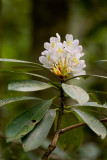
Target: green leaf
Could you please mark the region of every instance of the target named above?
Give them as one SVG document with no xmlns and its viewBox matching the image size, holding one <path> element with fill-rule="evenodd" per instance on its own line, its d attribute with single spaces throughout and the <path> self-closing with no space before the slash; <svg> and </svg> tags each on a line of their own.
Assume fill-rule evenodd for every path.
<svg viewBox="0 0 107 160">
<path fill-rule="evenodd" d="M 0 58 L 0 61 L 4 62 L 8 62 L 19 63 L 31 64 L 37 67 L 42 68 L 47 71 L 49 72 L 53 75 L 55 76 L 54 77 L 58 78 L 56 79 L 60 79 L 60 78 L 51 72 L 51 71 L 42 65 L 34 62 L 25 61 L 21 60 L 14 59 Z"/>
<path fill-rule="evenodd" d="M 101 105 L 96 102 L 88 102 L 82 105 L 82 106 L 85 106 L 96 107 L 103 108 L 107 109 L 107 105 Z M 76 105 L 72 105 L 76 107 L 76 106 L 79 107 L 80 106 L 81 108 L 81 106 L 81 105 L 77 104 Z"/>
<path fill-rule="evenodd" d="M 32 91 L 37 91 L 45 89 L 52 87 L 52 86 L 46 83 L 40 81 L 34 80 L 18 80 L 20 81 L 15 81 L 11 82 L 8 86 L 8 90 L 21 91 L 25 92 Z"/>
<path fill-rule="evenodd" d="M 100 104 L 101 103 L 96 94 L 94 93 L 89 93 L 91 101 L 92 101 L 96 102 Z"/>
<path fill-rule="evenodd" d="M 15 139 L 18 139 L 22 137 L 32 130 L 37 123 L 43 118 L 47 110 L 48 110 L 52 103 L 52 100 L 46 100 L 42 102 L 31 108 L 29 108 L 29 109 L 18 116 L 8 124 L 6 131 L 6 133 L 7 141 L 9 142 Z"/>
<path fill-rule="evenodd" d="M 107 92 L 103 91 L 88 91 L 89 94 L 94 94 L 92 93 L 99 94 L 107 94 Z"/>
<path fill-rule="evenodd" d="M 9 103 L 10 103 L 23 100 L 42 100 L 40 98 L 27 96 L 23 96 L 21 97 L 17 97 L 7 98 L 0 100 L 0 107 Z"/>
<path fill-rule="evenodd" d="M 88 102 L 89 98 L 88 94 L 81 88 L 77 86 L 71 85 L 69 85 L 64 83 L 63 82 L 62 87 L 66 94 L 75 100 L 79 102 L 80 106 L 81 105 L 85 103 Z"/>
<path fill-rule="evenodd" d="M 34 62 L 25 61 L 14 59 L 0 58 L 0 61 L 4 62 L 8 62 L 21 63 L 26 63 L 24 64 L 28 63 L 26 64 L 31 64 L 44 70 L 50 73 L 52 74 L 50 75 L 52 75 L 56 78 L 60 80 L 60 77 L 56 76 L 55 74 L 51 72 L 52 71 L 42 65 Z"/>
<path fill-rule="evenodd" d="M 37 148 L 41 145 L 42 145 L 42 144 L 46 138 L 52 125 L 55 118 L 56 112 L 55 110 L 51 109 L 46 113 L 46 114 L 44 118 L 40 121 L 40 123 L 36 126 L 35 127 L 32 132 L 28 134 L 28 135 L 22 138 L 23 147 L 26 152 L 29 151 L 33 150 Z"/>
<path fill-rule="evenodd" d="M 37 77 L 50 81 L 49 78 L 43 76 L 38 74 L 26 72 L 17 72 L 9 70 L 6 72 L 16 73 L 29 75 Z"/>
<path fill-rule="evenodd" d="M 97 119 L 91 115 L 87 113 L 85 113 L 85 112 L 78 109 L 72 108 L 84 121 L 95 133 L 103 139 L 104 139 L 107 133 L 106 129 L 102 123 Z"/>
<path fill-rule="evenodd" d="M 98 62 L 107 62 L 107 60 L 97 60 L 99 61 L 95 61 Z"/>
<path fill-rule="evenodd" d="M 38 67 L 40 66 L 28 65 L 16 65 L 11 67 L 15 70 L 42 70 L 44 68 Z"/>
<path fill-rule="evenodd" d="M 28 73 L 23 72 L 23 74 L 25 74 L 37 77 L 50 81 L 49 78 L 43 76 L 38 74 L 32 73 L 30 73 L 26 72 Z"/>
<path fill-rule="evenodd" d="M 107 79 L 107 77 L 106 76 L 98 75 L 84 75 L 81 77 L 85 78 L 87 76 L 91 77 L 102 78 Z"/>
<path fill-rule="evenodd" d="M 24 63 L 38 65 L 36 66 L 42 67 L 42 65 L 38 64 L 38 63 L 26 61 L 14 59 L 1 58 L 0 57 L 0 61 L 5 62 L 9 62 L 20 63 Z"/>
<path fill-rule="evenodd" d="M 82 75 L 71 77 L 66 79 L 66 81 L 68 81 L 72 79 L 74 79 L 79 77 L 82 78 L 80 77 L 87 79 L 85 78 L 91 77 L 102 78 L 107 79 L 107 77 L 106 76 L 96 75 L 92 75 L 88 74 L 86 75 Z"/>
<path fill-rule="evenodd" d="M 79 147 L 82 142 L 83 138 L 83 135 L 82 128 L 78 128 L 74 129 L 70 131 L 65 132 L 64 134 L 61 134 L 58 140 L 58 143 L 59 147 L 60 147 L 65 150 L 67 149 L 68 150 L 72 151 L 72 153 Z M 61 124 L 61 128 L 65 128 L 65 127 L 73 125 L 78 123 L 79 122 L 75 115 L 71 113 L 67 114 L 64 114 L 62 118 Z"/>
</svg>

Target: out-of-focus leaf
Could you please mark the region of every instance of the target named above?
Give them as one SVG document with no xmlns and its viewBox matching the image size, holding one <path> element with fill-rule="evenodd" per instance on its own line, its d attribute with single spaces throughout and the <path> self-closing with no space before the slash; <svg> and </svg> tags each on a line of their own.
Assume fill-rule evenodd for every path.
<svg viewBox="0 0 107 160">
<path fill-rule="evenodd" d="M 101 105 L 96 102 L 88 102 L 82 105 L 83 106 L 87 106 L 94 107 L 98 107 L 107 109 L 107 105 Z M 77 104 L 72 106 L 77 107 L 75 106 L 80 107 L 81 107 L 81 105 Z"/>
<path fill-rule="evenodd" d="M 85 144 L 79 148 L 79 152 L 81 159 L 86 160 L 98 160 L 98 158 L 101 153 L 101 151 L 98 145 L 99 144 L 97 144 L 93 142 L 90 142 Z"/>
<path fill-rule="evenodd" d="M 38 63 L 26 61 L 14 59 L 1 58 L 0 57 L 0 61 L 5 62 L 9 62 L 20 63 L 24 63 L 38 65 L 36 66 L 42 67 L 42 65 L 38 64 Z"/>
<path fill-rule="evenodd" d="M 94 93 L 89 93 L 91 101 L 92 101 L 96 102 L 100 104 L 101 103 L 96 94 Z"/>
<path fill-rule="evenodd" d="M 26 72 L 28 73 L 23 72 L 23 74 L 25 74 L 37 77 L 44 79 L 49 81 L 49 78 L 43 76 L 38 74 L 32 73 L 30 73 Z"/>
<path fill-rule="evenodd" d="M 107 62 L 107 60 L 97 60 L 99 61 L 95 61 L 98 62 Z"/>
<path fill-rule="evenodd" d="M 41 145 L 42 145 L 43 142 L 46 138 L 52 125 L 55 118 L 56 112 L 55 110 L 51 109 L 46 113 L 46 114 L 39 124 L 36 126 L 35 127 L 32 132 L 27 135 L 26 136 L 22 138 L 23 147 L 25 151 L 29 151 L 37 148 Z"/>
<path fill-rule="evenodd" d="M 17 80 L 19 81 L 14 81 L 10 83 L 9 82 L 8 89 L 8 90 L 21 91 L 25 92 L 32 91 L 37 91 L 49 88 L 53 87 L 52 86 L 46 83 L 40 81 L 34 80 Z"/>
<path fill-rule="evenodd" d="M 25 61 L 14 59 L 0 58 L 0 61 L 5 62 L 9 62 L 20 63 L 31 64 L 35 66 L 36 67 L 38 67 L 48 72 L 48 73 L 52 73 L 50 74 L 52 75 L 56 78 L 60 80 L 60 78 L 54 74 L 48 69 L 43 66 L 43 65 L 33 62 Z"/>
<path fill-rule="evenodd" d="M 15 70 L 42 70 L 43 68 L 37 66 L 31 65 L 15 65 L 17 66 L 13 66 L 11 67 Z"/>
<path fill-rule="evenodd" d="M 107 94 L 107 92 L 103 91 L 88 91 L 89 94 L 93 93 L 98 94 Z"/>
<path fill-rule="evenodd" d="M 13 120 L 9 123 L 6 129 L 6 134 L 7 140 L 8 142 L 14 140 L 14 139 L 18 139 L 22 137 L 32 130 L 37 123 L 43 118 L 47 110 L 48 110 L 52 103 L 52 100 L 46 100 L 42 102 L 31 108 L 29 108 L 29 109 L 18 116 Z"/>
<path fill-rule="evenodd" d="M 9 70 L 8 72 L 14 73 L 18 74 L 16 73 L 29 75 L 37 77 L 50 81 L 48 78 L 38 74 L 26 72 L 17 72 Z"/>
<path fill-rule="evenodd" d="M 107 79 L 107 77 L 106 76 L 96 75 L 92 75 L 88 74 L 86 75 L 82 75 L 71 77 L 66 79 L 66 81 L 68 81 L 72 79 L 74 79 L 80 77 L 81 79 L 81 77 L 86 79 L 87 78 L 91 77 L 102 78 Z"/>
<path fill-rule="evenodd" d="M 87 113 L 85 113 L 85 112 L 78 109 L 72 108 L 84 121 L 95 133 L 103 139 L 104 139 L 107 133 L 106 129 L 102 123 L 97 119 L 91 115 Z"/>
<path fill-rule="evenodd" d="M 88 94 L 81 88 L 77 86 L 71 85 L 69 85 L 64 83 L 63 82 L 62 87 L 66 94 L 75 100 L 79 102 L 80 105 L 81 103 L 81 105 L 87 102 L 88 102 L 89 98 Z"/>
<path fill-rule="evenodd" d="M 0 107 L 9 103 L 10 103 L 23 100 L 42 100 L 40 98 L 27 96 L 23 96 L 21 97 L 15 97 L 2 99 L 0 101 Z"/>
<path fill-rule="evenodd" d="M 54 77 L 58 78 L 56 79 L 61 79 L 59 77 L 52 73 L 49 69 L 45 68 L 43 65 L 33 62 L 26 61 L 14 59 L 0 58 L 0 61 L 5 62 L 9 62 L 20 63 L 31 64 L 37 67 L 42 68 L 47 71 L 49 72 L 53 75 L 55 76 Z"/>
<path fill-rule="evenodd" d="M 79 146 L 82 142 L 83 136 L 82 128 L 76 128 L 76 129 L 69 131 L 68 131 L 63 134 L 61 134 L 58 140 L 58 143 L 59 147 L 60 147 L 65 150 L 70 150 L 71 152 L 75 151 L 75 149 L 79 147 Z M 64 128 L 71 125 L 77 124 L 79 122 L 75 115 L 71 113 L 67 114 L 64 114 L 62 118 L 61 124 L 61 128 Z"/>
</svg>

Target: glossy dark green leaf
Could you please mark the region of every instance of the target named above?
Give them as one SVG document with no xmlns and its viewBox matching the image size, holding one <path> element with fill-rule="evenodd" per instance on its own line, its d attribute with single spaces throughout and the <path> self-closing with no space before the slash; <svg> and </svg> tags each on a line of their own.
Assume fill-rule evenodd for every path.
<svg viewBox="0 0 107 160">
<path fill-rule="evenodd" d="M 71 85 L 69 85 L 64 83 L 63 82 L 62 87 L 66 94 L 75 100 L 79 102 L 80 106 L 81 105 L 85 103 L 88 102 L 89 98 L 88 94 L 81 88 L 77 86 Z"/>
<path fill-rule="evenodd" d="M 42 144 L 46 138 L 52 125 L 55 118 L 56 112 L 55 110 L 51 109 L 46 113 L 46 115 L 44 117 L 36 127 L 35 125 L 35 128 L 26 136 L 22 138 L 23 147 L 25 151 L 29 151 L 33 150 L 37 148 L 41 145 L 42 145 Z"/>
<path fill-rule="evenodd" d="M 51 105 L 52 104 L 52 100 L 47 100 L 43 101 L 35 106 L 34 105 L 31 109 L 30 107 L 29 109 L 18 116 L 13 120 L 9 123 L 6 129 L 6 134 L 7 140 L 8 142 L 14 140 L 14 139 L 18 139 L 24 136 L 25 135 L 34 128 L 34 127 L 44 116 L 47 111 Z"/>
<path fill-rule="evenodd" d="M 58 140 L 58 143 L 59 147 L 65 150 L 71 150 L 69 151 L 74 152 L 76 148 L 78 148 L 82 142 L 83 138 L 83 135 L 82 128 L 77 128 L 75 129 L 74 129 L 70 131 L 68 131 L 61 135 L 60 136 Z M 61 127 L 61 128 L 65 128 L 65 127 L 79 123 L 79 122 L 75 115 L 71 113 L 67 114 L 64 114 L 62 118 Z"/>
<path fill-rule="evenodd" d="M 23 96 L 21 97 L 15 97 L 2 99 L 0 101 L 0 107 L 9 103 L 15 102 L 23 100 L 42 100 L 40 98 L 27 96 Z"/>
<path fill-rule="evenodd" d="M 91 115 L 85 112 L 78 109 L 72 108 L 84 121 L 95 133 L 103 139 L 104 139 L 107 133 L 106 129 L 102 123 L 97 119 Z"/>
<path fill-rule="evenodd" d="M 104 108 L 107 109 L 107 105 L 103 105 L 99 104 L 96 102 L 88 102 L 82 105 L 82 106 L 87 106 L 94 107 Z M 75 106 L 80 107 L 78 106 L 82 107 L 81 106 L 81 105 L 77 104 L 76 105 L 72 105 L 74 106 L 77 107 Z"/>
<path fill-rule="evenodd" d="M 8 89 L 8 90 L 21 91 L 25 92 L 32 91 L 37 91 L 45 89 L 52 87 L 52 86 L 46 83 L 40 81 L 34 80 L 21 80 L 17 81 L 14 81 L 10 83 L 9 82 Z"/>
</svg>

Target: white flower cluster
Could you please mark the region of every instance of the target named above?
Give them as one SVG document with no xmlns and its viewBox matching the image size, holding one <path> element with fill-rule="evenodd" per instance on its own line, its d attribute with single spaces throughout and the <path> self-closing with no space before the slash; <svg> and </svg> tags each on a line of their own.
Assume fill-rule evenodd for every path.
<svg viewBox="0 0 107 160">
<path fill-rule="evenodd" d="M 67 34 L 65 38 L 67 40 L 62 43 L 60 39 L 60 36 L 57 32 L 56 37 L 51 37 L 50 39 L 50 43 L 46 42 L 45 44 L 44 42 L 44 47 L 46 50 L 41 53 L 43 55 L 39 57 L 40 62 L 42 63 L 44 67 L 48 68 L 52 71 L 58 76 L 63 78 L 64 79 L 69 76 L 69 73 L 71 73 L 75 76 L 81 75 L 85 75 L 86 74 L 84 70 L 82 69 L 86 67 L 85 62 L 84 60 L 80 60 L 80 56 L 81 57 L 85 54 L 83 53 L 82 52 L 82 46 L 79 45 L 79 41 L 77 40 L 73 40 L 73 36 L 71 34 Z"/>
</svg>

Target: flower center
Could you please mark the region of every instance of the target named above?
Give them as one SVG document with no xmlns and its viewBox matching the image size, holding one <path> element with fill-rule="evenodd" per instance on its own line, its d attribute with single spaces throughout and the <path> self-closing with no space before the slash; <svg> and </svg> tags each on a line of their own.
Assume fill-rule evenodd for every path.
<svg viewBox="0 0 107 160">
<path fill-rule="evenodd" d="M 48 56 L 48 60 L 51 60 L 50 55 Z"/>
<path fill-rule="evenodd" d="M 71 45 L 71 41 L 69 39 L 67 42 L 67 45 Z"/>
<path fill-rule="evenodd" d="M 79 62 L 77 58 L 75 58 L 77 57 L 73 58 L 73 62 L 76 64 L 80 63 Z"/>
<path fill-rule="evenodd" d="M 59 48 L 58 51 L 58 53 L 63 53 L 63 49 L 61 48 Z"/>
<path fill-rule="evenodd" d="M 52 49 L 53 48 L 55 47 L 55 43 L 53 42 L 51 45 Z"/>
</svg>

